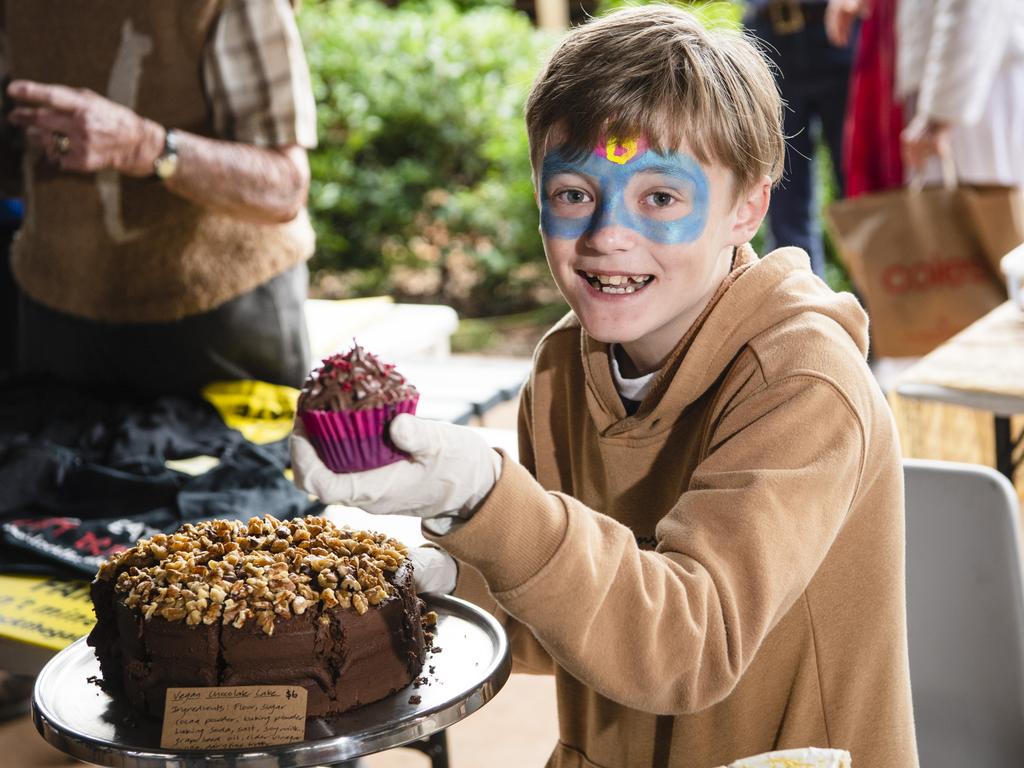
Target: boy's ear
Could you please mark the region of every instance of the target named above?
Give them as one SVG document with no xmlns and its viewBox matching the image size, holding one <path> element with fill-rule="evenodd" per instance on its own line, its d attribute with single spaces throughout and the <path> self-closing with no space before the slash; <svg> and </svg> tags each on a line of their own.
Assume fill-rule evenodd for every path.
<svg viewBox="0 0 1024 768">
<path fill-rule="evenodd" d="M 772 184 L 770 176 L 765 175 L 748 190 L 740 199 L 736 205 L 732 228 L 730 245 L 738 246 L 750 241 L 757 232 L 767 212 L 770 201 Z"/>
</svg>

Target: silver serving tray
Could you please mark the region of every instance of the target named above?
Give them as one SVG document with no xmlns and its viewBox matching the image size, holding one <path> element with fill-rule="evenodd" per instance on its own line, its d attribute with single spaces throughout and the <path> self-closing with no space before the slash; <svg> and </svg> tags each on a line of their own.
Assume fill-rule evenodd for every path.
<svg viewBox="0 0 1024 768">
<path fill-rule="evenodd" d="M 81 638 L 52 658 L 37 677 L 33 699 L 33 723 L 47 742 L 73 757 L 104 766 L 130 768 L 308 768 L 371 754 L 424 738 L 459 721 L 480 708 L 498 692 L 510 676 L 511 662 L 506 634 L 494 618 L 472 604 L 450 596 L 425 595 L 426 606 L 438 614 L 434 645 L 440 652 L 428 652 L 422 673 L 429 681 L 416 689 L 412 684 L 385 699 L 337 717 L 307 719 L 304 742 L 254 749 L 175 752 L 160 749 L 161 720 L 141 715 L 114 700 L 90 679 L 101 675 L 93 649 Z M 421 697 L 419 703 L 409 703 L 414 695 Z"/>
</svg>

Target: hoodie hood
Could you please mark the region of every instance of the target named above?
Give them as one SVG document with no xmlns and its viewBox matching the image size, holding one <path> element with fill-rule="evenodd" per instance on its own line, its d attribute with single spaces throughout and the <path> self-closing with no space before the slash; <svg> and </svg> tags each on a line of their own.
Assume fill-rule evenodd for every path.
<svg viewBox="0 0 1024 768">
<path fill-rule="evenodd" d="M 704 394 L 716 382 L 744 348 L 763 335 L 780 329 L 796 318 L 811 312 L 837 324 L 864 358 L 868 348 L 868 318 L 853 294 L 834 292 L 811 272 L 807 254 L 799 248 L 780 248 L 759 259 L 748 244 L 737 249 L 734 268 L 719 291 L 666 361 L 636 415 L 627 418 L 610 372 L 608 344 L 594 340 L 581 329 L 582 351 L 591 413 L 603 434 L 622 434 L 641 424 L 684 409 Z"/>
</svg>

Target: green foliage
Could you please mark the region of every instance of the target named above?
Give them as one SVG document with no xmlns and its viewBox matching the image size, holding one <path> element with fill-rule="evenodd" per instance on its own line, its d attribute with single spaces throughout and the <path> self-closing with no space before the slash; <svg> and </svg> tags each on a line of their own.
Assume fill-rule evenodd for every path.
<svg viewBox="0 0 1024 768">
<path fill-rule="evenodd" d="M 479 8 L 492 7 L 500 7 L 509 9 L 513 8 L 515 4 L 514 0 L 449 0 L 460 11 L 465 12 Z M 425 6 L 429 7 L 433 2 L 433 0 L 399 0 L 394 4 L 400 7 L 408 9 L 418 6 Z"/>
<path fill-rule="evenodd" d="M 487 352 L 497 347 L 502 347 L 502 354 L 530 356 L 542 335 L 570 310 L 564 300 L 559 299 L 524 312 L 508 315 L 461 319 L 458 328 L 451 338 L 452 351 L 461 354 Z"/>
<path fill-rule="evenodd" d="M 647 2 L 640 0 L 599 0 L 597 15 L 602 15 L 612 10 L 627 7 L 657 3 L 665 3 L 682 7 L 694 13 L 702 22 L 705 26 L 714 27 L 724 26 L 734 28 L 739 26 L 742 13 L 742 3 L 728 0 L 665 0 L 651 0 Z"/>
<path fill-rule="evenodd" d="M 392 9 L 364 0 L 336 0 L 306 7 L 300 16 L 318 107 L 320 146 L 311 155 L 310 207 L 319 241 L 313 268 L 360 271 L 347 284 L 348 293 L 390 292 L 402 296 L 445 300 L 468 312 L 510 308 L 528 303 L 530 297 L 520 295 L 523 267 L 542 260 L 522 110 L 528 89 L 550 42 L 522 14 L 494 5 L 463 12 L 446 0 L 418 1 Z"/>
</svg>

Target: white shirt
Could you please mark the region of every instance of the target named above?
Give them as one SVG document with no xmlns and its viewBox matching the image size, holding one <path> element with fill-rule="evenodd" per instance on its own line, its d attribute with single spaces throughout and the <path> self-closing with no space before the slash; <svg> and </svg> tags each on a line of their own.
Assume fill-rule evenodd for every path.
<svg viewBox="0 0 1024 768">
<path fill-rule="evenodd" d="M 636 378 L 627 378 L 622 375 L 616 352 L 620 345 L 612 344 L 609 349 L 613 379 L 617 390 L 620 396 L 626 399 L 638 402 L 643 401 L 659 371 L 655 371 Z"/>
</svg>

